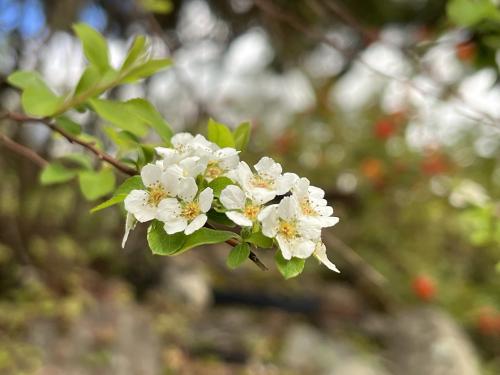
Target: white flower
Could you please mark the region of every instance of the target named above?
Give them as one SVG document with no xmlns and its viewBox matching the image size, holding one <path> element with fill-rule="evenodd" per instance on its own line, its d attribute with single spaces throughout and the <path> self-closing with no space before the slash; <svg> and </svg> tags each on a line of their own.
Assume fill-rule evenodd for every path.
<svg viewBox="0 0 500 375">
<path fill-rule="evenodd" d="M 188 235 L 203 227 L 207 220 L 206 212 L 210 210 L 213 199 L 213 192 L 211 188 L 206 188 L 197 196 L 197 186 L 193 178 L 188 178 L 180 181 L 178 197 L 181 199 L 171 198 L 162 201 L 159 207 L 160 213 L 160 220 L 164 222 L 164 229 L 169 234 L 173 234 L 179 232 L 183 232 Z"/>
<path fill-rule="evenodd" d="M 174 197 L 177 193 L 178 185 L 178 177 L 171 171 L 164 172 L 160 166 L 155 164 L 147 164 L 141 171 L 141 177 L 146 190 L 132 190 L 125 199 L 125 209 L 130 213 L 140 222 L 146 222 L 159 217 L 159 204 L 164 200 L 170 197 Z"/>
<path fill-rule="evenodd" d="M 154 150 L 162 157 L 166 167 L 177 163 L 189 156 L 207 157 L 217 150 L 218 146 L 207 140 L 204 136 L 197 134 L 199 135 L 194 136 L 189 133 L 179 133 L 174 135 L 171 140 L 172 148 L 158 147 Z"/>
<path fill-rule="evenodd" d="M 250 196 L 252 200 L 260 204 L 263 204 L 272 200 L 278 195 L 286 194 L 290 189 L 293 184 L 299 177 L 292 173 L 286 173 L 282 175 L 282 166 L 269 157 L 264 157 L 254 166 L 257 173 L 253 173 L 247 163 L 242 161 L 235 170 L 228 174 L 229 177 L 238 182 L 245 192 Z"/>
<path fill-rule="evenodd" d="M 339 222 L 339 218 L 330 216 L 333 214 L 333 208 L 327 205 L 327 202 L 324 198 L 325 192 L 321 189 L 315 186 L 311 186 L 309 180 L 306 178 L 301 178 L 296 181 L 292 188 L 292 196 L 297 202 L 301 212 L 301 214 L 311 220 L 317 221 L 318 225 L 322 227 L 329 227 L 333 226 Z"/>
<path fill-rule="evenodd" d="M 321 229 L 315 221 L 305 220 L 301 213 L 296 200 L 291 197 L 284 197 L 278 205 L 272 205 L 263 209 L 259 215 L 259 219 L 262 223 L 262 232 L 265 236 L 276 239 L 284 258 L 288 260 L 294 257 L 305 259 L 312 255 L 316 247 L 315 243 L 320 239 Z"/>
<path fill-rule="evenodd" d="M 205 173 L 205 177 L 207 181 L 211 181 L 216 178 L 226 175 L 237 167 L 239 162 L 239 151 L 233 148 L 227 147 L 214 151 L 209 158 L 206 169 Z"/>
<path fill-rule="evenodd" d="M 190 177 L 196 178 L 196 177 L 204 172 L 207 166 L 206 158 L 201 158 L 197 156 L 190 156 L 192 157 L 187 157 L 179 161 L 177 164 L 169 166 L 166 170 L 171 170 L 175 173 L 181 178 Z"/>
<path fill-rule="evenodd" d="M 230 185 L 222 190 L 220 197 L 220 201 L 227 210 L 226 216 L 236 224 L 245 227 L 251 227 L 255 221 L 256 221 L 261 210 L 261 205 L 254 202 L 246 196 L 245 192 L 242 189 L 235 185 Z"/>
<path fill-rule="evenodd" d="M 323 264 L 328 268 L 333 271 L 340 273 L 338 269 L 327 257 L 326 251 L 326 247 L 323 242 L 319 241 L 318 241 L 315 248 L 313 255 Z"/>
</svg>

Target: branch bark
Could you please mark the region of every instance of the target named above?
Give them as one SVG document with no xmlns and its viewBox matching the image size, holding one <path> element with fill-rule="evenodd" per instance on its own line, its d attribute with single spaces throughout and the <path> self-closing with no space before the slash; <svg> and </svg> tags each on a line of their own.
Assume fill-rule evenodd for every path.
<svg viewBox="0 0 500 375">
<path fill-rule="evenodd" d="M 95 147 L 94 143 L 84 141 L 56 125 L 50 118 L 35 118 L 21 113 L 13 112 L 7 112 L 0 116 L 0 119 L 9 119 L 16 122 L 41 122 L 51 129 L 52 131 L 61 135 L 71 143 L 80 145 L 94 154 L 100 159 L 110 164 L 123 173 L 132 176 L 139 174 L 137 170 L 129 167 L 121 163 L 117 159 Z M 30 149 L 11 140 L 7 136 L 0 135 L 0 140 L 5 146 L 19 154 L 23 155 L 31 160 L 41 167 L 44 167 L 48 162 L 35 153 Z M 257 265 L 260 269 L 264 271 L 268 269 L 260 260 L 255 253 L 250 252 L 249 259 Z M 233 247 L 239 243 L 235 240 L 231 239 L 225 242 Z M 206 227 L 212 227 L 208 225 Z"/>
<path fill-rule="evenodd" d="M 0 133 L 0 143 L 2 144 L 7 148 L 15 153 L 20 155 L 28 159 L 41 168 L 45 167 L 49 162 L 43 158 L 35 152 L 29 148 L 25 146 L 14 141 L 5 135 Z"/>
</svg>

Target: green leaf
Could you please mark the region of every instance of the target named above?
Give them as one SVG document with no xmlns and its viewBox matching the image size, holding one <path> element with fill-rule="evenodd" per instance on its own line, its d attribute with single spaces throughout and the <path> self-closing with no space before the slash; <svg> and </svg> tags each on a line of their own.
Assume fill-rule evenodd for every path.
<svg viewBox="0 0 500 375">
<path fill-rule="evenodd" d="M 94 200 L 99 198 L 113 191 L 115 187 L 115 176 L 114 171 L 108 168 L 104 168 L 99 171 L 83 171 L 79 173 L 79 182 L 82 193 L 87 200 Z"/>
<path fill-rule="evenodd" d="M 133 190 L 142 190 L 145 188 L 140 176 L 132 176 L 124 181 L 116 190 L 113 197 L 103 202 L 97 206 L 91 209 L 90 212 L 93 213 L 112 206 L 119 203 L 123 202 L 129 193 Z"/>
<path fill-rule="evenodd" d="M 201 245 L 221 243 L 226 241 L 232 238 L 238 238 L 239 236 L 235 233 L 228 231 L 217 230 L 206 228 L 202 228 L 187 237 L 185 242 L 179 250 L 175 252 L 175 256 L 176 255 L 180 254 L 190 249 Z"/>
<path fill-rule="evenodd" d="M 233 269 L 241 265 L 248 257 L 250 253 L 250 248 L 248 244 L 246 243 L 240 243 L 232 249 L 227 258 L 226 263 L 228 267 Z"/>
<path fill-rule="evenodd" d="M 45 83 L 38 73 L 34 72 L 19 71 L 10 75 L 7 80 L 10 84 L 23 90 L 21 100 L 22 106 L 25 112 L 30 115 L 42 117 L 49 116 L 57 111 L 58 108 L 63 101 L 63 99 L 55 94 Z"/>
<path fill-rule="evenodd" d="M 214 211 L 216 210 L 210 210 L 207 214 L 209 220 L 215 221 L 217 223 L 224 225 L 228 227 L 233 227 L 237 226 L 225 215 L 225 213 Z"/>
<path fill-rule="evenodd" d="M 172 136 L 173 132 L 169 124 L 164 120 L 162 116 L 153 105 L 149 102 L 143 99 L 137 98 L 125 102 L 131 112 L 145 123 L 151 126 L 165 142 L 169 143 Z"/>
<path fill-rule="evenodd" d="M 255 232 L 257 233 L 252 233 L 249 237 L 245 238 L 245 241 L 249 242 L 260 248 L 272 248 L 274 243 L 273 244 L 273 239 L 267 237 L 260 232 Z"/>
<path fill-rule="evenodd" d="M 447 5 L 447 13 L 450 20 L 454 23 L 461 26 L 469 27 L 488 19 L 500 21 L 500 13 L 491 0 L 450 0 Z"/>
<path fill-rule="evenodd" d="M 42 185 L 48 185 L 61 183 L 66 182 L 72 179 L 77 175 L 77 171 L 68 169 L 59 163 L 55 162 L 47 165 L 42 171 L 40 175 L 40 181 Z"/>
<path fill-rule="evenodd" d="M 153 75 L 158 72 L 170 66 L 172 63 L 171 59 L 166 58 L 164 59 L 157 59 L 149 60 L 142 64 L 134 68 L 122 78 L 122 83 L 133 83 L 141 79 L 146 78 Z"/>
<path fill-rule="evenodd" d="M 101 71 L 105 71 L 109 69 L 108 47 L 105 38 L 96 30 L 84 23 L 80 23 L 73 26 L 74 31 L 82 42 L 83 50 L 86 57 L 90 64 L 96 66 Z"/>
<path fill-rule="evenodd" d="M 60 116 L 56 118 L 56 122 L 59 127 L 60 128 L 72 134 L 73 135 L 80 135 L 82 130 L 80 125 L 69 118 L 65 116 Z"/>
<path fill-rule="evenodd" d="M 235 141 L 231 132 L 229 128 L 225 125 L 217 122 L 212 119 L 210 119 L 208 123 L 208 139 L 216 144 L 221 148 L 226 147 L 235 147 Z"/>
<path fill-rule="evenodd" d="M 142 6 L 147 10 L 154 13 L 162 14 L 166 14 L 171 12 L 173 8 L 173 6 L 170 0 L 141 0 Z"/>
<path fill-rule="evenodd" d="M 80 153 L 71 153 L 65 155 L 61 157 L 61 159 L 69 161 L 86 170 L 90 170 L 93 168 L 92 161 L 88 155 Z"/>
<path fill-rule="evenodd" d="M 132 67 L 138 63 L 143 63 L 148 57 L 148 50 L 149 48 L 146 37 L 139 35 L 133 41 L 128 51 L 127 56 L 122 65 L 120 71 L 124 71 Z"/>
<path fill-rule="evenodd" d="M 236 149 L 241 151 L 245 150 L 250 138 L 250 136 L 251 126 L 249 122 L 243 122 L 234 130 L 233 135 Z"/>
<path fill-rule="evenodd" d="M 306 260 L 293 257 L 290 261 L 283 258 L 281 251 L 277 250 L 275 257 L 275 261 L 278 269 L 285 279 L 289 279 L 297 276 L 303 271 Z"/>
<path fill-rule="evenodd" d="M 100 69 L 94 65 L 89 65 L 85 69 L 80 78 L 75 89 L 75 97 L 89 90 L 95 89 L 99 84 L 102 78 L 102 75 Z"/>
<path fill-rule="evenodd" d="M 129 131 L 134 134 L 139 136 L 143 136 L 147 133 L 148 129 L 144 122 L 140 119 L 131 111 L 126 103 L 102 99 L 91 99 L 89 102 L 94 110 L 104 119 L 110 122 L 120 128 Z"/>
<path fill-rule="evenodd" d="M 164 230 L 162 222 L 156 220 L 151 223 L 148 229 L 147 236 L 147 240 L 150 248 L 153 253 L 159 255 L 174 255 L 182 246 L 186 240 L 186 236 L 182 232 L 171 235 L 167 234 Z"/>
<path fill-rule="evenodd" d="M 213 189 L 213 192 L 215 197 L 219 197 L 223 189 L 229 185 L 233 185 L 234 183 L 230 178 L 223 176 L 221 177 L 216 178 L 209 183 L 208 186 Z"/>
</svg>

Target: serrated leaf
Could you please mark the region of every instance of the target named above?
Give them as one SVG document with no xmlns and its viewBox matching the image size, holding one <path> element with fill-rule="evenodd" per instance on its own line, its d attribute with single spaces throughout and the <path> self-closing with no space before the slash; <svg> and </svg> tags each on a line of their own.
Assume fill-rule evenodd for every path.
<svg viewBox="0 0 500 375">
<path fill-rule="evenodd" d="M 212 119 L 209 119 L 208 126 L 208 131 L 207 138 L 222 148 L 227 147 L 235 147 L 235 142 L 231 130 L 225 125 L 217 122 Z"/>
<path fill-rule="evenodd" d="M 214 196 L 219 197 L 223 189 L 229 185 L 233 185 L 235 183 L 229 178 L 224 176 L 213 179 L 208 185 L 208 187 L 212 188 Z"/>
<path fill-rule="evenodd" d="M 245 238 L 245 241 L 249 242 L 260 248 L 272 248 L 273 246 L 273 239 L 267 237 L 260 232 L 255 232 L 257 233 L 252 233 L 250 236 Z"/>
<path fill-rule="evenodd" d="M 240 243 L 231 250 L 227 258 L 226 263 L 228 267 L 233 269 L 241 265 L 248 257 L 250 253 L 250 248 L 248 244 L 246 243 Z"/>
<path fill-rule="evenodd" d="M 96 66 L 101 71 L 105 71 L 109 69 L 109 56 L 108 47 L 105 38 L 96 30 L 84 23 L 80 23 L 73 26 L 74 31 L 82 42 L 83 49 L 85 56 L 91 65 Z"/>
<path fill-rule="evenodd" d="M 235 146 L 236 149 L 241 151 L 245 150 L 250 138 L 250 136 L 251 126 L 249 122 L 243 122 L 234 130 L 233 134 Z"/>
<path fill-rule="evenodd" d="M 146 78 L 153 75 L 158 72 L 170 66 L 172 63 L 171 59 L 164 58 L 166 59 L 157 59 L 149 60 L 138 66 L 134 68 L 122 78 L 121 83 L 133 83 L 141 79 Z"/>
<path fill-rule="evenodd" d="M 97 206 L 91 209 L 90 212 L 93 213 L 112 206 L 119 203 L 123 202 L 129 193 L 133 190 L 141 190 L 145 188 L 140 176 L 132 176 L 123 182 L 115 191 L 113 197 L 103 202 Z"/>
<path fill-rule="evenodd" d="M 150 248 L 153 253 L 159 255 L 174 255 L 182 246 L 186 240 L 186 236 L 182 232 L 171 235 L 167 234 L 163 228 L 164 224 L 162 222 L 154 220 L 148 229 L 147 236 L 147 240 Z"/>
<path fill-rule="evenodd" d="M 229 231 L 225 231 L 206 228 L 202 228 L 187 237 L 186 236 L 186 240 L 182 246 L 175 254 L 176 255 L 180 254 L 192 248 L 203 245 L 212 244 L 222 243 L 230 239 L 235 238 L 239 238 L 237 234 Z"/>
<path fill-rule="evenodd" d="M 80 135 L 82 130 L 80 124 L 77 123 L 65 116 L 60 116 L 56 118 L 56 122 L 59 128 L 60 128 L 68 132 L 73 135 Z"/>
<path fill-rule="evenodd" d="M 282 275 L 285 279 L 289 279 L 297 276 L 303 271 L 306 260 L 293 257 L 290 261 L 283 258 L 281 251 L 277 250 L 275 257 L 275 261 L 278 269 Z"/>
<path fill-rule="evenodd" d="M 131 112 L 145 123 L 151 126 L 157 133 L 161 137 L 163 141 L 169 143 L 172 136 L 173 132 L 169 124 L 164 120 L 162 116 L 153 105 L 149 102 L 143 99 L 137 98 L 125 102 Z"/>
<path fill-rule="evenodd" d="M 42 171 L 40 175 L 40 181 L 42 185 L 48 185 L 61 183 L 66 182 L 72 179 L 77 175 L 77 171 L 68 169 L 59 163 L 55 162 L 47 165 Z"/>
<path fill-rule="evenodd" d="M 43 84 L 43 80 L 40 75 L 36 72 L 32 71 L 17 71 L 7 76 L 7 82 L 11 85 L 20 89 L 24 89 L 30 86 L 36 85 L 42 82 Z"/>
<path fill-rule="evenodd" d="M 87 200 L 94 200 L 106 195 L 110 193 L 114 190 L 115 186 L 115 175 L 112 169 L 104 168 L 99 171 L 83 171 L 79 173 L 79 183 L 82 193 Z"/>
<path fill-rule="evenodd" d="M 126 103 L 102 99 L 91 99 L 89 102 L 94 110 L 104 119 L 110 122 L 121 129 L 129 131 L 134 134 L 142 137 L 147 133 L 148 129 L 144 122 L 138 118 L 130 110 Z"/>
</svg>

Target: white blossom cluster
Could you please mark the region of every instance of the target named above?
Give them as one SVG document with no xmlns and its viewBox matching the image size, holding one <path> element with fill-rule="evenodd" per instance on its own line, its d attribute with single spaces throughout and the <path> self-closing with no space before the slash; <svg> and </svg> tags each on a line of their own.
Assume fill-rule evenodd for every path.
<svg viewBox="0 0 500 375">
<path fill-rule="evenodd" d="M 161 159 L 142 168 L 141 175 L 145 190 L 131 190 L 125 201 L 125 208 L 128 212 L 127 226 L 124 242 L 133 226 L 134 218 L 141 223 L 155 219 L 164 223 L 164 230 L 169 234 L 182 232 L 188 236 L 204 226 L 207 220 L 207 214 L 217 199 L 229 219 L 241 227 L 261 230 L 262 234 L 276 240 L 284 259 L 289 260 L 293 257 L 304 259 L 313 255 L 331 270 L 338 271 L 335 265 L 327 259 L 325 246 L 321 239 L 321 228 L 334 226 L 340 219 L 332 216 L 333 210 L 324 198 L 324 191 L 317 187 L 311 186 L 308 179 L 302 178 L 293 173 L 282 173 L 282 166 L 269 157 L 264 157 L 252 168 L 245 162 L 239 160 L 239 152 L 232 147 L 221 148 L 201 135 L 194 136 L 188 133 L 180 133 L 171 138 L 172 148 L 157 147 L 156 150 Z M 212 180 L 224 176 L 234 182 L 221 191 L 219 198 L 214 198 L 213 190 L 207 186 Z M 278 196 L 282 197 L 278 204 L 269 204 Z"/>
</svg>

